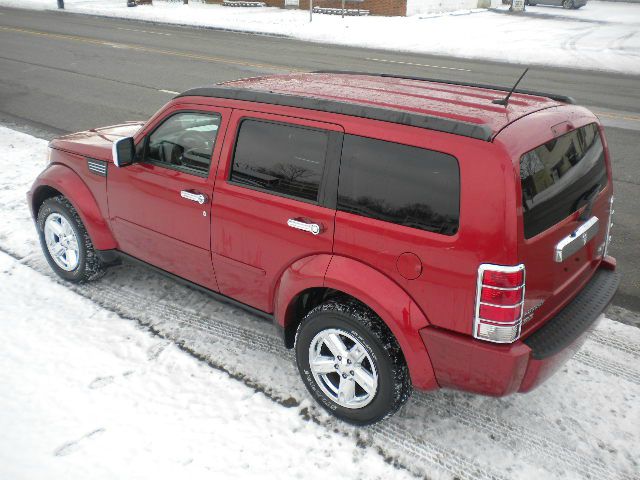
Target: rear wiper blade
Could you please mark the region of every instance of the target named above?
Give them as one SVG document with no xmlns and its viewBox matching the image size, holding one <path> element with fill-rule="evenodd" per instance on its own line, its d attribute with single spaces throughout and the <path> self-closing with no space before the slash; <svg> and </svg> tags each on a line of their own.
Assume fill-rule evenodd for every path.
<svg viewBox="0 0 640 480">
<path fill-rule="evenodd" d="M 578 205 L 581 200 L 585 199 L 587 205 L 585 209 L 579 217 L 577 221 L 585 221 L 590 219 L 594 202 L 600 192 L 600 184 L 598 183 L 588 190 L 576 200 L 576 209 L 580 207 Z"/>
</svg>

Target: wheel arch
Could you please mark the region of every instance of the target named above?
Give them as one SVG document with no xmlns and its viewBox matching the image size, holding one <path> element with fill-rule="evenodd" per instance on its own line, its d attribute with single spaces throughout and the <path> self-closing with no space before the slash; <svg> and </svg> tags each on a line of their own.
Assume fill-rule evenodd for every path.
<svg viewBox="0 0 640 480">
<path fill-rule="evenodd" d="M 78 213 L 91 239 L 94 246 L 97 250 L 108 250 L 116 248 L 117 244 L 108 225 L 103 216 L 93 194 L 77 173 L 70 168 L 61 164 L 54 164 L 45 170 L 36 180 L 28 195 L 29 204 L 33 218 L 36 218 L 42 203 L 49 198 L 61 195 L 68 199 Z"/>
<path fill-rule="evenodd" d="M 403 289 L 387 276 L 371 267 L 351 258 L 334 255 L 319 255 L 295 262 L 283 275 L 276 293 L 275 321 L 283 330 L 285 345 L 289 348 L 293 347 L 296 330 L 304 315 L 328 298 L 338 295 L 348 296 L 363 304 L 375 312 L 389 328 L 398 342 L 406 360 L 414 387 L 423 390 L 430 390 L 438 387 L 427 350 L 419 334 L 419 330 L 429 325 L 428 320 L 418 306 Z"/>
</svg>

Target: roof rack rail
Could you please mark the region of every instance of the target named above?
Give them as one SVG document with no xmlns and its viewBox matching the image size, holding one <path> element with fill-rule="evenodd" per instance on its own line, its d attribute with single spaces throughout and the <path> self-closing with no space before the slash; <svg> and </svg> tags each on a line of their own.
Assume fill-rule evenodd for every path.
<svg viewBox="0 0 640 480">
<path fill-rule="evenodd" d="M 342 102 L 308 96 L 291 95 L 263 90 L 216 85 L 217 86 L 194 88 L 186 91 L 173 98 L 191 96 L 212 97 L 294 107 L 364 118 L 411 126 L 463 136 L 485 141 L 492 141 L 493 131 L 485 124 L 479 124 L 424 114 L 417 114 L 390 108 L 376 107 L 353 102 Z"/>
<path fill-rule="evenodd" d="M 354 71 L 328 70 L 319 70 L 311 73 L 328 74 L 340 74 L 373 76 L 430 82 L 463 86 L 488 89 L 507 92 L 511 91 L 511 87 L 506 87 L 493 85 L 454 81 L 413 76 L 407 76 L 383 73 L 373 73 Z M 518 93 L 537 96 L 546 97 L 559 102 L 570 104 L 576 104 L 576 102 L 572 97 L 568 96 L 521 89 L 515 89 L 513 93 Z"/>
</svg>

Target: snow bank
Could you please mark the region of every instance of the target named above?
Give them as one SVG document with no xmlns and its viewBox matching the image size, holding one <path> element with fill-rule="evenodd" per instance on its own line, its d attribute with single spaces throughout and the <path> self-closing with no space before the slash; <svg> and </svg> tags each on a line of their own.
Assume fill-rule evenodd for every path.
<svg viewBox="0 0 640 480">
<path fill-rule="evenodd" d="M 406 478 L 407 472 L 430 479 L 491 480 L 536 480 L 542 478 L 636 480 L 640 450 L 640 329 L 604 319 L 577 355 L 541 387 L 528 394 L 498 399 L 448 391 L 415 394 L 396 416 L 371 428 L 354 429 L 334 420 L 312 403 L 300 380 L 290 351 L 284 349 L 272 325 L 149 271 L 127 265 L 112 269 L 102 281 L 76 286 L 57 281 L 42 256 L 23 195 L 46 162 L 46 142 L 0 126 L 0 328 L 0 479 L 23 480 L 43 477 L 54 479 L 221 478 Z M 217 368 L 196 361 L 176 345 L 195 353 Z M 383 456 L 399 469 L 381 460 Z"/>
<path fill-rule="evenodd" d="M 468 10 L 479 8 L 479 4 L 483 3 L 482 0 L 407 0 L 407 15 L 425 14 L 449 11 Z M 502 5 L 502 0 L 488 0 L 485 4 L 495 7 Z"/>
<path fill-rule="evenodd" d="M 483 59 L 514 63 L 609 71 L 640 75 L 640 5 L 636 4 L 591 1 L 583 9 L 567 11 L 561 8 L 540 6 L 528 7 L 527 14 L 513 15 L 505 13 L 505 9 L 477 11 L 464 15 L 415 15 L 411 17 L 349 17 L 342 20 L 339 16 L 315 15 L 312 23 L 308 23 L 308 11 L 271 8 L 232 8 L 206 4 L 155 1 L 153 6 L 127 8 L 124 0 L 66 0 L 67 11 L 174 24 L 189 25 L 282 35 L 309 41 L 400 51 Z M 55 9 L 55 0 L 0 0 L 0 5 L 40 9 Z"/>
</svg>

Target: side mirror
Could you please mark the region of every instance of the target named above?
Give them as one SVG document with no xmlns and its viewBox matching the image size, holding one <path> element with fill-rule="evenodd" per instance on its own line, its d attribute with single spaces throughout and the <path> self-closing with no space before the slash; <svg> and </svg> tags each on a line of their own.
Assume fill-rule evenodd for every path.
<svg viewBox="0 0 640 480">
<path fill-rule="evenodd" d="M 123 167 L 134 163 L 135 155 L 135 148 L 134 141 L 132 137 L 126 137 L 118 140 L 113 144 L 112 151 L 113 158 L 114 162 L 117 167 Z"/>
</svg>

